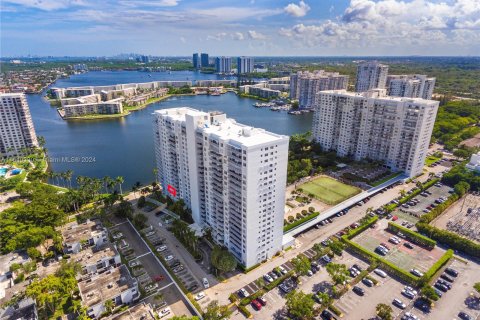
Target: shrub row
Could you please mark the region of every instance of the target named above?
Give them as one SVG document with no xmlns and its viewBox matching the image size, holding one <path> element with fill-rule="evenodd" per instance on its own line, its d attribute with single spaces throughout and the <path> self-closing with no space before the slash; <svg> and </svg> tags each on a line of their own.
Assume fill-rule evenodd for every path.
<svg viewBox="0 0 480 320">
<path fill-rule="evenodd" d="M 437 240 L 437 241 L 448 245 L 450 248 L 464 252 L 474 257 L 480 257 L 480 245 L 472 241 L 453 232 L 442 230 L 424 223 L 419 222 L 416 225 L 417 228 L 421 233 L 429 235 L 430 238 Z"/>
<path fill-rule="evenodd" d="M 426 214 L 421 216 L 420 221 L 420 222 L 425 223 L 429 223 L 439 216 L 449 207 L 455 202 L 459 199 L 459 195 L 455 193 L 451 195 L 450 195 L 448 199 L 431 210 L 430 212 Z"/>
<path fill-rule="evenodd" d="M 250 318 L 251 318 L 252 315 L 251 314 L 247 308 L 244 306 L 241 305 L 237 306 L 238 309 L 245 317 Z"/>
<path fill-rule="evenodd" d="M 342 317 L 343 315 L 341 311 L 336 307 L 332 304 L 328 307 L 335 315 L 339 316 L 337 317 Z"/>
<path fill-rule="evenodd" d="M 308 215 L 300 219 L 295 221 L 292 223 L 288 224 L 283 227 L 283 231 L 284 233 L 310 220 L 315 218 L 316 217 L 320 214 L 319 212 L 315 212 L 313 213 Z"/>
<path fill-rule="evenodd" d="M 265 291 L 269 291 L 273 289 L 286 279 L 294 275 L 294 271 L 292 270 L 291 270 L 284 275 L 283 276 L 276 279 L 272 282 L 264 286 Z"/>
<path fill-rule="evenodd" d="M 254 300 L 262 296 L 266 292 L 262 289 L 260 289 L 260 290 L 256 292 L 248 297 L 242 299 L 239 304 L 243 306 L 245 306 L 249 304 Z"/>
<path fill-rule="evenodd" d="M 416 189 L 418 190 L 414 190 L 411 194 L 405 196 L 398 200 L 400 202 L 397 204 L 393 203 L 386 206 L 385 205 L 385 209 L 389 212 L 392 212 L 394 209 L 403 204 L 409 201 L 416 196 L 422 192 L 422 190 L 420 189 Z M 423 190 L 425 190 L 429 188 L 436 183 L 440 181 L 439 177 L 434 179 L 430 180 L 429 180 L 423 184 Z"/>
<path fill-rule="evenodd" d="M 405 236 L 407 238 L 412 242 L 419 245 L 423 246 L 431 250 L 436 246 L 436 241 L 433 240 L 420 234 L 402 226 L 392 222 L 388 222 L 388 230 L 389 230 L 395 233 L 402 232 Z"/>
<path fill-rule="evenodd" d="M 442 256 L 429 270 L 425 273 L 421 280 L 421 282 L 425 282 L 422 285 L 426 284 L 438 271 L 439 270 L 452 258 L 454 253 L 453 250 L 449 249 Z"/>
<path fill-rule="evenodd" d="M 342 239 L 352 250 L 370 260 L 377 260 L 379 267 L 384 268 L 387 272 L 391 272 L 401 279 L 413 285 L 417 285 L 419 278 L 402 269 L 390 262 L 384 259 L 378 255 L 367 250 L 361 246 L 354 242 L 349 240 L 346 236 L 342 236 Z"/>
<path fill-rule="evenodd" d="M 229 296 L 229 298 L 230 302 L 234 303 L 238 301 L 238 297 L 233 293 L 232 292 Z"/>
<path fill-rule="evenodd" d="M 358 227 L 354 229 L 350 230 L 346 236 L 349 240 L 353 238 L 364 231 L 368 228 L 378 220 L 378 216 L 372 216 L 374 217 L 370 217 L 368 220 Z"/>
</svg>

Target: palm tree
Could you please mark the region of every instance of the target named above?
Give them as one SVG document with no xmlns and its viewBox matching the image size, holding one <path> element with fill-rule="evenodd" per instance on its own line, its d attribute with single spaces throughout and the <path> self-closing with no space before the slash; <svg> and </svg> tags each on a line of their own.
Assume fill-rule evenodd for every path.
<svg viewBox="0 0 480 320">
<path fill-rule="evenodd" d="M 416 187 L 420 189 L 422 191 L 424 190 L 424 186 L 423 185 L 420 181 L 416 181 L 415 186 L 416 184 Z"/>
<path fill-rule="evenodd" d="M 69 184 L 69 188 L 72 188 L 71 180 L 73 175 L 73 171 L 72 170 L 68 170 L 65 172 L 65 176 Z"/>
<path fill-rule="evenodd" d="M 121 176 L 117 176 L 115 180 L 116 182 L 119 186 L 120 190 L 120 194 L 123 194 L 122 187 L 123 182 L 124 184 L 124 178 Z"/>
<path fill-rule="evenodd" d="M 406 195 L 406 191 L 403 189 L 399 191 L 399 192 L 402 198 L 403 197 Z"/>
<path fill-rule="evenodd" d="M 106 312 L 110 314 L 112 312 L 115 305 L 113 301 L 114 300 L 108 299 L 110 300 L 105 301 L 104 306 L 106 310 Z"/>
</svg>

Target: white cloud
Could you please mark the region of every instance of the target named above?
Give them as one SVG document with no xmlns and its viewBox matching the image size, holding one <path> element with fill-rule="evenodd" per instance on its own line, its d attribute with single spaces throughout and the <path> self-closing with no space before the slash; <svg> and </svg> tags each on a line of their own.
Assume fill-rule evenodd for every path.
<svg viewBox="0 0 480 320">
<path fill-rule="evenodd" d="M 310 7 L 304 1 L 300 1 L 298 5 L 294 3 L 289 4 L 284 8 L 284 12 L 292 16 L 297 17 L 301 17 L 305 16 L 310 9 Z"/>
<path fill-rule="evenodd" d="M 267 36 L 261 33 L 254 30 L 249 30 L 248 33 L 249 38 L 253 40 L 263 40 L 267 39 Z"/>
<path fill-rule="evenodd" d="M 47 11 L 62 9 L 68 8 L 74 6 L 83 6 L 87 4 L 81 0 L 3 0 L 4 3 L 8 3 L 12 4 L 19 5 L 26 7 L 34 8 L 42 10 Z M 2 10 L 3 12 L 3 7 Z"/>
<path fill-rule="evenodd" d="M 220 41 L 224 39 L 227 35 L 227 33 L 223 32 L 219 33 L 218 33 L 214 35 L 208 35 L 206 38 L 207 41 L 211 40 Z"/>
<path fill-rule="evenodd" d="M 236 32 L 231 35 L 231 36 L 233 40 L 237 40 L 240 41 L 245 39 L 245 38 L 243 34 L 244 33 L 238 32 Z"/>
<path fill-rule="evenodd" d="M 351 0 L 350 4 L 336 21 L 328 20 L 318 24 L 305 25 L 301 23 L 288 28 L 281 28 L 278 33 L 287 38 L 293 39 L 307 47 L 324 46 L 329 46 L 333 48 L 344 47 L 362 47 L 425 46 L 453 44 L 463 44 L 467 38 L 471 41 L 480 41 L 480 0 L 457 0 L 449 2 L 435 2 L 431 0 L 413 0 L 409 2 L 398 0 L 382 0 L 378 1 L 364 0 Z"/>
<path fill-rule="evenodd" d="M 185 38 L 183 37 L 181 37 L 179 38 L 181 42 L 185 44 L 187 42 Z"/>
</svg>

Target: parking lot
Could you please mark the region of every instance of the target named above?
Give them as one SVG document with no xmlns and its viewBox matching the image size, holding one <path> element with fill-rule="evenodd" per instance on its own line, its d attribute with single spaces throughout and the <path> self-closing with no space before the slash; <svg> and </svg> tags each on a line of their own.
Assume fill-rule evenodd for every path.
<svg viewBox="0 0 480 320">
<path fill-rule="evenodd" d="M 400 222 L 406 221 L 412 224 L 415 224 L 421 216 L 427 213 L 428 207 L 432 205 L 437 205 L 436 200 L 440 198 L 448 198 L 453 189 L 445 185 L 439 184 L 431 187 L 422 195 L 418 195 L 414 198 L 418 201 L 417 205 L 410 202 L 399 207 L 391 214 L 396 215 L 400 218 Z"/>
<path fill-rule="evenodd" d="M 432 250 L 428 250 L 414 244 L 412 249 L 407 248 L 404 243 L 408 241 L 402 239 L 401 243 L 397 245 L 389 242 L 389 238 L 394 235 L 386 230 L 389 219 L 382 219 L 377 222 L 376 229 L 369 228 L 353 239 L 354 241 L 372 252 L 375 252 L 375 248 L 384 242 L 390 250 L 383 258 L 393 263 L 403 269 L 407 271 L 413 268 L 417 269 L 423 272 L 427 271 L 445 252 L 442 248 L 436 247 Z"/>
<path fill-rule="evenodd" d="M 157 306 L 157 311 L 161 311 L 167 307 L 171 310 L 170 314 L 164 317 L 165 320 L 176 315 L 184 315 L 191 316 L 195 315 L 190 309 L 180 292 L 148 246 L 144 243 L 131 224 L 126 221 L 117 224 L 109 230 L 112 235 L 116 235 L 120 232 L 122 236 L 117 243 L 120 252 L 126 261 L 126 263 L 130 268 L 132 275 L 136 278 L 146 297 L 152 304 Z M 121 249 L 120 241 L 129 245 L 125 248 Z M 158 293 L 161 293 L 161 299 L 158 299 Z"/>
<path fill-rule="evenodd" d="M 456 277 L 451 289 L 444 293 L 443 294 L 439 301 L 435 302 L 435 306 L 431 309 L 429 313 L 425 313 L 418 309 L 411 306 L 406 310 L 416 315 L 421 319 L 427 319 L 431 320 L 442 319 L 459 319 L 458 314 L 461 310 L 472 317 L 472 319 L 480 319 L 480 294 L 476 293 L 472 287 L 473 284 L 480 281 L 480 273 L 478 272 L 480 265 L 477 263 L 469 261 L 468 264 L 455 258 L 449 266 L 459 272 L 459 275 Z"/>
<path fill-rule="evenodd" d="M 403 296 L 401 292 L 406 285 L 388 276 L 385 278 L 380 277 L 372 272 L 369 276 L 378 281 L 377 286 L 369 287 L 362 282 L 358 282 L 357 286 L 363 289 L 365 293 L 362 296 L 350 290 L 333 304 L 344 313 L 343 319 L 355 320 L 362 319 L 369 319 L 375 316 L 375 309 L 377 304 L 384 303 L 392 307 L 394 317 L 398 316 L 401 312 L 401 309 L 392 304 L 393 299 L 396 298 L 407 304 L 412 303 L 409 299 Z"/>
</svg>

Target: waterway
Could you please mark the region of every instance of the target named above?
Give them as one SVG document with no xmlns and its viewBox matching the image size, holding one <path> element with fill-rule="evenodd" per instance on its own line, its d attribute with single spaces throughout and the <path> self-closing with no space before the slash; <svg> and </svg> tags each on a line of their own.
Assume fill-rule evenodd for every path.
<svg viewBox="0 0 480 320">
<path fill-rule="evenodd" d="M 58 172 L 73 170 L 75 176 L 80 175 L 100 178 L 104 176 L 124 176 L 126 189 L 138 181 L 144 185 L 154 180 L 153 169 L 155 164 L 153 140 L 152 114 L 155 110 L 185 106 L 205 111 L 222 111 L 238 122 L 268 130 L 280 134 L 290 135 L 311 130 L 312 114 L 293 116 L 283 112 L 273 112 L 264 108 L 256 108 L 251 105 L 257 100 L 241 98 L 230 92 L 220 96 L 208 96 L 204 95 L 175 97 L 153 104 L 142 110 L 137 111 L 124 118 L 101 120 L 65 121 L 61 119 L 56 110 L 39 94 L 26 96 L 28 101 L 37 135 L 45 137 L 51 168 Z M 53 85 L 59 87 L 95 85 L 105 85 L 121 83 L 144 82 L 159 80 L 177 80 L 218 79 L 217 75 L 186 71 L 176 72 L 152 72 L 150 78 L 146 72 L 125 71 L 105 72 L 98 71 L 82 74 L 59 80 Z"/>
</svg>

